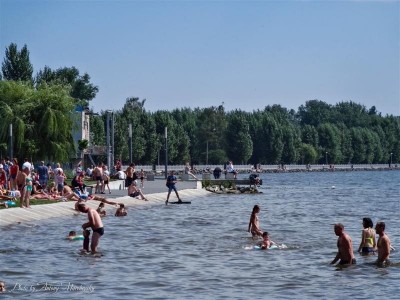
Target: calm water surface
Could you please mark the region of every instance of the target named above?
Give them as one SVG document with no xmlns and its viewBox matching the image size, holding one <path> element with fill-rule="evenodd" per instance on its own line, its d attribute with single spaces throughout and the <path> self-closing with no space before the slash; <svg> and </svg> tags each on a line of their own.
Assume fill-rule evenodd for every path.
<svg viewBox="0 0 400 300">
<path fill-rule="evenodd" d="M 329 264 L 336 254 L 336 237 L 333 231 L 333 223 L 342 222 L 352 239 L 356 251 L 360 241 L 363 217 L 371 217 L 375 224 L 379 220 L 386 221 L 388 234 L 394 247 L 400 249 L 400 220 L 399 216 L 400 172 L 396 171 L 373 172 L 265 174 L 263 194 L 234 196 L 214 195 L 192 199 L 192 205 L 169 205 L 156 204 L 138 209 L 130 208 L 128 217 L 118 218 L 109 216 L 104 219 L 106 233 L 101 240 L 100 249 L 105 256 L 99 258 L 78 255 L 82 242 L 70 242 L 63 239 L 70 230 L 80 231 L 80 225 L 86 221 L 86 215 L 10 226 L 1 228 L 0 259 L 0 279 L 6 282 L 8 293 L 1 295 L 2 298 L 61 299 L 99 299 L 103 298 L 122 299 L 246 299 L 254 298 L 269 299 L 309 299 L 313 298 L 336 299 L 397 299 L 400 291 L 400 266 L 378 268 L 371 264 L 377 257 L 362 257 L 356 254 L 358 265 L 344 269 L 337 269 Z M 260 220 L 262 229 L 269 231 L 273 240 L 287 245 L 289 249 L 265 251 L 244 250 L 255 243 L 246 231 L 252 207 L 256 204 L 261 205 Z M 392 261 L 400 262 L 399 250 L 391 254 Z"/>
</svg>

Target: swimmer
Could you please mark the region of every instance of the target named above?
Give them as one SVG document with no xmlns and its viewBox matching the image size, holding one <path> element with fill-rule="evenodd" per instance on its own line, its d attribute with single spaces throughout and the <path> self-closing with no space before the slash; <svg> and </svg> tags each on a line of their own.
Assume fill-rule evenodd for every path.
<svg viewBox="0 0 400 300">
<path fill-rule="evenodd" d="M 2 281 L 0 281 L 0 293 L 6 292 L 6 290 L 5 283 Z"/>
<path fill-rule="evenodd" d="M 248 232 L 251 232 L 252 236 L 254 237 L 263 235 L 263 233 L 260 228 L 259 225 L 258 213 L 260 212 L 260 208 L 259 205 L 254 205 L 251 215 L 248 228 Z"/>
<path fill-rule="evenodd" d="M 76 237 L 76 232 L 74 231 L 70 231 L 67 237 L 67 239 L 70 239 L 71 240 Z"/>
<path fill-rule="evenodd" d="M 393 249 L 391 246 L 391 242 L 389 238 L 385 232 L 385 223 L 383 222 L 378 222 L 375 227 L 376 231 L 376 232 L 379 236 L 379 238 L 377 244 L 378 259 L 377 259 L 376 263 L 378 266 L 382 266 L 390 264 L 389 257 L 391 249 Z"/>
<path fill-rule="evenodd" d="M 115 216 L 121 217 L 119 216 L 125 216 L 127 215 L 127 211 L 124 205 L 124 204 L 121 203 L 119 208 L 116 211 Z"/>
<path fill-rule="evenodd" d="M 101 217 L 105 217 L 106 215 L 106 211 L 104 207 L 104 203 L 102 202 L 101 202 L 98 207 L 96 211 L 98 212 Z"/>
<path fill-rule="evenodd" d="M 367 255 L 371 253 L 374 253 L 376 248 L 376 237 L 375 231 L 373 228 L 373 223 L 371 219 L 369 218 L 363 218 L 363 225 L 364 229 L 362 231 L 362 236 L 358 251 L 360 253 L 363 255 Z"/>
<path fill-rule="evenodd" d="M 335 264 L 340 258 L 338 265 L 343 265 L 356 264 L 356 259 L 354 258 L 352 240 L 350 236 L 346 233 L 344 232 L 344 228 L 343 224 L 339 223 L 338 223 L 334 225 L 334 231 L 337 236 L 338 236 L 337 245 L 338 251 L 334 259 L 331 263 L 331 264 Z"/>
<path fill-rule="evenodd" d="M 263 241 L 260 245 L 261 249 L 265 250 L 271 247 L 271 245 L 277 245 L 276 243 L 269 239 L 269 233 L 267 232 L 263 232 L 262 238 L 263 236 Z"/>
</svg>

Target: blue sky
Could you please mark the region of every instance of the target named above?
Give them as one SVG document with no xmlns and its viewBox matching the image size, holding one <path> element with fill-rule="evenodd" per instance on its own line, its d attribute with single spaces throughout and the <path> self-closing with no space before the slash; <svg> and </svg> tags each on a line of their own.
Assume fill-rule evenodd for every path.
<svg viewBox="0 0 400 300">
<path fill-rule="evenodd" d="M 267 105 L 279 104 L 287 108 L 296 110 L 308 100 L 317 99 L 333 104 L 350 100 L 364 105 L 368 108 L 374 105 L 384 115 L 389 114 L 400 115 L 400 2 L 394 1 L 117 1 L 0 0 L 0 60 L 3 61 L 6 47 L 13 42 L 20 48 L 27 43 L 35 74 L 46 65 L 54 69 L 73 66 L 90 75 L 93 83 L 99 87 L 99 93 L 91 104 L 95 111 L 110 109 L 121 109 L 127 97 L 146 98 L 145 108 L 149 111 L 166 110 L 183 107 L 207 107 L 223 103 L 226 110 L 239 109 L 249 111 L 262 109 Z"/>
</svg>

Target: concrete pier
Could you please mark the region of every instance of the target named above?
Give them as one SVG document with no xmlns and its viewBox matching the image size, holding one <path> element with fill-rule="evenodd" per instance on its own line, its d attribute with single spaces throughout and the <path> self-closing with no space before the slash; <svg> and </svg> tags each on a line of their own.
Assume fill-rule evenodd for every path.
<svg viewBox="0 0 400 300">
<path fill-rule="evenodd" d="M 31 208 L 9 208 L 0 210 L 0 226 L 4 226 L 18 223 L 34 221 L 57 217 L 77 214 L 78 212 L 74 210 L 75 201 L 70 201 L 66 202 L 52 202 L 48 204 L 32 205 Z M 125 204 L 125 206 L 130 207 L 145 205 L 156 205 L 154 204 L 164 205 L 167 195 L 168 190 L 165 184 L 165 180 L 160 179 L 153 181 L 144 181 L 144 187 L 142 190 L 146 197 L 150 201 L 145 201 L 127 196 L 127 189 L 120 189 L 121 182 L 116 181 L 110 185 L 111 191 L 110 195 L 107 190 L 105 194 L 99 195 L 111 201 Z M 180 197 L 184 200 L 192 200 L 199 196 L 211 194 L 201 187 L 201 181 L 192 181 L 181 181 L 176 184 Z M 97 208 L 100 202 L 95 200 L 90 200 L 86 203 L 93 208 Z M 108 213 L 114 213 L 116 208 L 114 206 L 105 204 L 105 207 Z M 174 192 L 171 192 L 170 200 L 175 201 L 176 197 Z"/>
</svg>

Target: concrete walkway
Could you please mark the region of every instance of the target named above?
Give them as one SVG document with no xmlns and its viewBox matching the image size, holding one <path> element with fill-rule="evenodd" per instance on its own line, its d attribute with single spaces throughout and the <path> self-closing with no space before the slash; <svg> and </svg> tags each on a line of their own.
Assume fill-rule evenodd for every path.
<svg viewBox="0 0 400 300">
<path fill-rule="evenodd" d="M 9 208 L 0 210 L 0 226 L 2 226 L 24 222 L 34 221 L 56 217 L 72 215 L 77 213 L 74 209 L 75 201 L 70 201 L 66 202 L 59 202 L 48 204 L 34 205 L 29 208 Z M 154 181 L 145 181 L 144 186 L 142 190 L 146 197 L 150 201 L 145 201 L 127 196 L 127 189 L 121 189 L 120 182 L 114 182 L 111 187 L 111 194 L 100 195 L 111 201 L 122 203 L 129 207 L 143 205 L 155 205 L 153 204 L 165 205 L 165 201 L 167 196 L 167 189 L 165 185 L 165 180 L 159 179 Z M 191 181 L 181 181 L 176 184 L 180 197 L 184 200 L 190 200 L 200 196 L 211 194 L 201 187 L 201 182 Z M 97 208 L 100 202 L 95 200 L 90 200 L 86 203 L 93 208 Z M 114 214 L 116 209 L 113 205 L 105 205 L 108 214 Z M 175 192 L 171 192 L 170 201 L 176 201 Z"/>
</svg>

